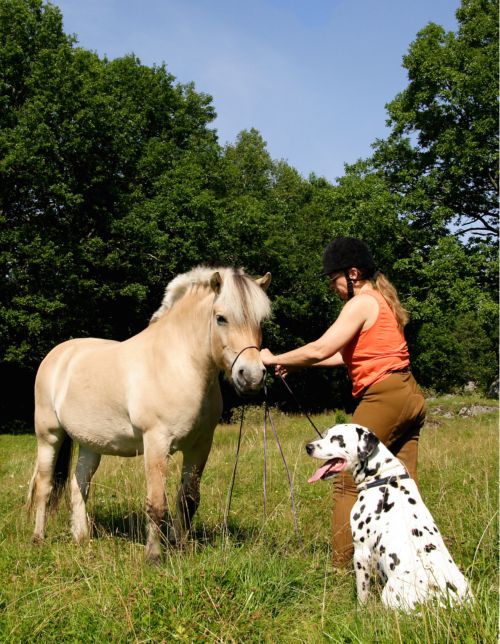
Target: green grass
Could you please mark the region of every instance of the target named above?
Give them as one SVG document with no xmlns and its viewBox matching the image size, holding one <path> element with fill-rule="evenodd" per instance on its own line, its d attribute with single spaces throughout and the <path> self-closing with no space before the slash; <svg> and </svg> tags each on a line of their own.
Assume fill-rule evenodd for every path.
<svg viewBox="0 0 500 644">
<path fill-rule="evenodd" d="M 421 491 L 454 557 L 471 582 L 477 600 L 473 606 L 452 610 L 429 606 L 410 616 L 384 610 L 375 591 L 366 609 L 357 607 L 353 572 L 332 570 L 329 547 L 331 488 L 329 484 L 308 485 L 306 481 L 315 466 L 305 454 L 304 444 L 315 436 L 305 417 L 272 414 L 293 477 L 301 540 L 299 544 L 294 531 L 286 474 L 270 428 L 268 444 L 267 517 L 263 513 L 263 410 L 252 408 L 247 412 L 227 536 L 221 529 L 236 447 L 238 424 L 219 426 L 202 484 L 202 499 L 191 540 L 183 551 L 165 549 L 164 564 L 154 568 L 143 563 L 145 521 L 143 513 L 144 481 L 141 459 L 104 458 L 95 478 L 88 509 L 94 520 L 94 537 L 89 544 L 79 548 L 70 541 L 68 508 L 64 502 L 57 514 L 49 518 L 47 541 L 42 547 L 30 545 L 32 522 L 26 518 L 24 504 L 35 453 L 34 436 L 0 436 L 0 642 L 9 642 L 403 642 L 496 642 L 498 621 L 497 495 L 498 415 L 495 411 L 472 417 L 458 417 L 459 409 L 471 403 L 492 405 L 492 401 L 453 397 L 430 401 L 429 421 L 421 438 L 420 475 Z M 173 501 L 179 476 L 180 457 L 173 457 L 167 493 Z M 320 429 L 329 426 L 335 419 L 334 413 L 313 417 Z"/>
</svg>

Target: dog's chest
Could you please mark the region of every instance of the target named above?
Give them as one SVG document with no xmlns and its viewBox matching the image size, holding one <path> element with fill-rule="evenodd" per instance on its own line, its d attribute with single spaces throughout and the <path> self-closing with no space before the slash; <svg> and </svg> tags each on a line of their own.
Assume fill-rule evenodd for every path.
<svg viewBox="0 0 500 644">
<path fill-rule="evenodd" d="M 351 513 L 351 525 L 354 542 L 363 544 L 371 549 L 380 544 L 382 537 L 386 541 L 393 534 L 401 536 L 401 531 L 405 532 L 408 528 L 412 529 L 419 523 L 420 497 L 413 481 L 405 481 L 405 486 L 399 483 L 394 485 L 388 484 L 363 490 L 359 495 Z"/>
</svg>

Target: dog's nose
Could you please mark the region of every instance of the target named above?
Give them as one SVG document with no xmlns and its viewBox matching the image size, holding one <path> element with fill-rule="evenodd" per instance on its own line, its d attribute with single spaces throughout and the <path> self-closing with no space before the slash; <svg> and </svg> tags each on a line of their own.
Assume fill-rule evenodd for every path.
<svg viewBox="0 0 500 644">
<path fill-rule="evenodd" d="M 314 449 L 314 445 L 311 443 L 310 443 L 306 445 L 306 450 L 309 456 L 310 455 L 311 455 Z"/>
</svg>

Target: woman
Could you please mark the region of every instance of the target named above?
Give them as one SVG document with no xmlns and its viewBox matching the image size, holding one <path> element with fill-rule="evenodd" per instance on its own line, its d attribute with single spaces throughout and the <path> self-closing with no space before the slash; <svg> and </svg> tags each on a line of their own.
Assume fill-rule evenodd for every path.
<svg viewBox="0 0 500 644">
<path fill-rule="evenodd" d="M 351 420 L 368 428 L 404 463 L 411 477 L 417 480 L 417 459 L 419 434 L 425 418 L 425 401 L 409 369 L 409 354 L 403 331 L 409 316 L 399 301 L 395 288 L 377 268 L 369 249 L 361 240 L 349 237 L 335 238 L 326 248 L 323 256 L 324 274 L 330 278 L 330 288 L 346 302 L 336 321 L 319 339 L 286 353 L 274 355 L 266 348 L 260 352 L 265 366 L 275 366 L 275 372 L 284 375 L 300 367 L 346 365 L 352 382 L 353 396 L 360 401 Z M 338 567 L 347 565 L 351 561 L 353 550 L 349 516 L 357 495 L 356 487 L 350 474 L 343 473 L 334 479 L 334 497 L 332 543 L 333 564 Z"/>
</svg>

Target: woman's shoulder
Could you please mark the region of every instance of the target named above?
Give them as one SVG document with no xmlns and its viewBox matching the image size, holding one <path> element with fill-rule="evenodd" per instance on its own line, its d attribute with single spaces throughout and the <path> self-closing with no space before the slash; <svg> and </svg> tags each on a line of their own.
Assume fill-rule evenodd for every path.
<svg viewBox="0 0 500 644">
<path fill-rule="evenodd" d="M 371 290 L 367 290 L 362 293 L 359 293 L 344 305 L 342 312 L 350 315 L 355 314 L 369 316 L 374 313 L 378 313 L 379 307 L 379 298 L 373 294 L 377 292 Z"/>
</svg>

